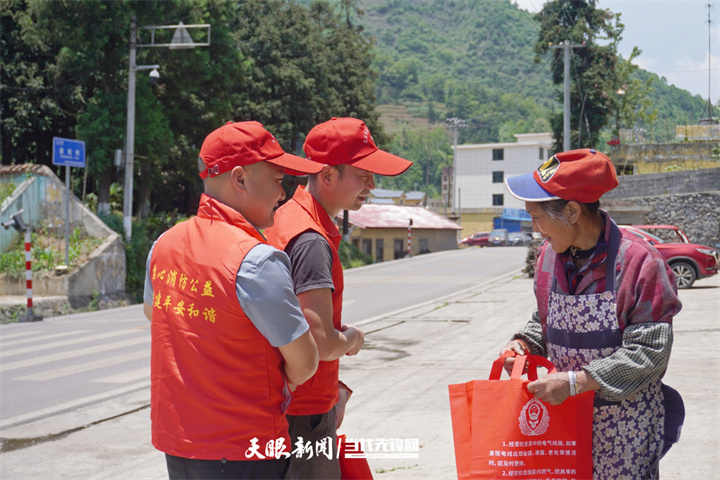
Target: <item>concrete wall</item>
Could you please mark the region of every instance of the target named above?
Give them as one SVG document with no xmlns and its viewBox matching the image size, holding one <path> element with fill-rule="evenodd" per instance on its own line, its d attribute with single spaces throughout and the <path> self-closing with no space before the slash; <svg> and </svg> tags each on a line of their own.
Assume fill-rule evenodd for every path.
<svg viewBox="0 0 720 480">
<path fill-rule="evenodd" d="M 107 238 L 103 244 L 96 248 L 87 262 L 78 268 L 59 276 L 44 276 L 33 275 L 33 294 L 39 296 L 67 296 L 71 298 L 91 297 L 95 291 L 103 298 L 107 296 L 116 296 L 125 292 L 125 255 L 123 243 L 119 235 L 115 235 Z M 0 274 L 0 290 L 6 295 L 26 295 L 26 290 L 25 278 L 14 280 Z"/>
<path fill-rule="evenodd" d="M 49 295 L 66 295 L 71 298 L 90 297 L 97 291 L 103 296 L 123 295 L 125 291 L 126 262 L 122 237 L 108 227 L 75 196 L 71 192 L 69 226 L 71 231 L 81 224 L 91 237 L 104 239 L 103 243 L 93 252 L 87 263 L 61 276 L 33 276 L 33 294 L 38 296 Z M 0 180 L 4 182 L 13 181 L 18 185 L 14 192 L 0 207 L 0 221 L 4 222 L 19 209 L 23 209 L 22 219 L 32 227 L 42 220 L 50 227 L 63 231 L 66 217 L 64 204 L 65 186 L 47 166 L 32 165 L 24 169 L 19 168 L 23 166 L 2 167 Z M 0 291 L 7 295 L 26 295 L 25 280 L 14 281 L 0 274 Z M 20 235 L 14 230 L 0 229 L 0 246 L 4 252 L 15 243 Z"/>
<path fill-rule="evenodd" d="M 493 222 L 495 217 L 502 216 L 502 207 L 497 208 L 477 209 L 474 211 L 463 211 L 458 222 L 462 228 L 459 235 L 461 239 L 469 236 L 475 233 L 482 232 L 490 232 L 493 228 Z"/>
<path fill-rule="evenodd" d="M 678 168 L 683 170 L 717 168 L 720 162 L 713 158 L 712 149 L 718 146 L 718 141 L 699 141 L 697 142 L 689 142 L 662 144 L 626 144 L 615 147 L 610 155 L 616 166 L 623 168 L 633 166 L 635 174 L 665 173 L 667 168 Z"/>
<path fill-rule="evenodd" d="M 720 125 L 715 124 L 711 125 L 694 125 L 676 126 L 676 139 L 681 141 L 694 140 L 702 140 L 715 141 L 720 140 Z"/>
</svg>

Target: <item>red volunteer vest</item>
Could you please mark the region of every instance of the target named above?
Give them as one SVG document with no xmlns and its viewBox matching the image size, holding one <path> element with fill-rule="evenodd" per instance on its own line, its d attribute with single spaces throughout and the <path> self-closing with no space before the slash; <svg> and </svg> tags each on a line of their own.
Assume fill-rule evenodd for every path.
<svg viewBox="0 0 720 480">
<path fill-rule="evenodd" d="M 154 247 L 150 267 L 153 295 L 151 374 L 151 399 L 152 443 L 157 449 L 172 455 L 195 459 L 260 460 L 258 456 L 246 454 L 256 438 L 260 453 L 264 456 L 268 442 L 283 438 L 288 452 L 291 448 L 286 417 L 283 412 L 288 400 L 281 355 L 255 327 L 240 307 L 235 290 L 236 276 L 244 256 L 255 246 L 266 241 L 238 212 L 208 196 L 203 194 L 197 216 L 173 227 L 161 236 Z"/>
<path fill-rule="evenodd" d="M 269 243 L 279 249 L 284 251 L 290 241 L 301 233 L 311 230 L 321 234 L 328 242 L 332 251 L 332 277 L 334 288 L 332 295 L 334 327 L 339 330 L 341 326 L 342 300 L 344 286 L 342 265 L 339 258 L 338 249 L 341 237 L 337 227 L 322 206 L 307 192 L 303 186 L 299 186 L 293 197 L 276 211 L 274 225 L 265 231 Z M 292 415 L 309 415 L 326 413 L 338 402 L 338 378 L 339 360 L 321 361 L 315 375 L 295 390 L 287 414 Z"/>
</svg>

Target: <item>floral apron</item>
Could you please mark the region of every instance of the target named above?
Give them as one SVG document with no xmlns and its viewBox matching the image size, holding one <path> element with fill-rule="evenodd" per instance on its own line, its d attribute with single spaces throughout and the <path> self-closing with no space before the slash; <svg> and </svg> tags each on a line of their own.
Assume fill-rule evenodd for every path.
<svg viewBox="0 0 720 480">
<path fill-rule="evenodd" d="M 629 398 L 622 401 L 607 401 L 596 394 L 594 405 L 593 444 L 593 480 L 640 480 L 656 478 L 663 445 L 665 411 L 659 378 Z M 558 371 L 580 371 L 582 366 L 612 354 L 622 346 L 622 336 L 616 312 L 616 300 L 614 267 L 619 245 L 619 236 L 610 234 L 607 259 L 608 271 L 605 292 L 587 295 L 566 295 L 556 292 L 556 283 L 554 279 L 549 301 L 546 339 L 550 361 L 555 365 Z"/>
</svg>

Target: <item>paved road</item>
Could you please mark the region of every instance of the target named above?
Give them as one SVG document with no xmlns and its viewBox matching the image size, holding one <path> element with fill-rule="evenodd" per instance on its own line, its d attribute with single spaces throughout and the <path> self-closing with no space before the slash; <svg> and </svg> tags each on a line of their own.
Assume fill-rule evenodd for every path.
<svg viewBox="0 0 720 480">
<path fill-rule="evenodd" d="M 355 389 L 341 431 L 354 439 L 418 440 L 418 457 L 409 459 L 372 458 L 370 464 L 376 479 L 456 479 L 447 390 L 447 385 L 487 377 L 491 363 L 510 334 L 526 321 L 533 305 L 532 282 L 516 274 L 520 271 L 473 286 L 459 293 L 366 322 L 367 346 L 355 357 L 341 359 L 341 378 Z M 16 426 L 2 428 L 4 454 L 0 453 L 0 478 L 11 480 L 33 478 L 76 479 L 167 479 L 163 457 L 151 447 L 147 388 L 113 397 L 100 403 L 72 408 L 65 413 Z M 674 480 L 717 478 L 720 470 L 720 277 L 697 281 L 696 287 L 679 293 L 685 307 L 675 320 L 675 344 L 665 382 L 682 392 L 688 412 L 681 441 L 661 463 L 662 478 Z M 119 411 L 127 414 L 111 419 Z"/>
<path fill-rule="evenodd" d="M 50 318 L 40 322 L 1 325 L 0 330 L 0 385 L 2 389 L 0 428 L 107 398 L 136 389 L 145 388 L 149 385 L 149 369 L 150 347 L 149 322 L 144 319 L 140 305 L 117 309 Z"/>
<path fill-rule="evenodd" d="M 418 305 L 461 290 L 519 269 L 524 265 L 527 249 L 522 247 L 503 247 L 483 248 L 475 247 L 417 256 L 409 259 L 403 259 L 350 270 L 346 271 L 343 317 L 344 323 L 353 324 L 364 323 L 379 316 L 385 316 L 392 312 Z"/>
<path fill-rule="evenodd" d="M 0 400 L 0 428 L 23 423 L 29 420 L 103 401 L 126 393 L 145 390 L 149 384 L 149 367 L 150 349 L 149 324 L 144 317 L 140 306 L 51 318 L 41 322 L 0 325 L 0 384 L 3 394 Z M 525 248 L 502 247 L 494 249 L 466 249 L 421 256 L 348 270 L 346 277 L 345 323 L 365 323 L 377 316 L 429 301 L 479 282 L 520 268 L 524 261 Z"/>
</svg>

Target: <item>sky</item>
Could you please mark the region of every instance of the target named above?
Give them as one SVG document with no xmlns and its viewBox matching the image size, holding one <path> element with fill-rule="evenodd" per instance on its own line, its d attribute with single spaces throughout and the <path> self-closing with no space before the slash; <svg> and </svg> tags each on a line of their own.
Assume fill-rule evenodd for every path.
<svg viewBox="0 0 720 480">
<path fill-rule="evenodd" d="M 708 99 L 708 93 L 713 104 L 717 104 L 720 92 L 720 0 L 598 0 L 597 8 L 608 9 L 615 13 L 621 13 L 621 22 L 626 26 L 617 52 L 628 59 L 635 45 L 643 52 L 633 62 L 641 68 L 667 78 L 667 83 Z M 511 0 L 521 8 L 534 13 L 542 8 L 545 0 Z M 708 4 L 711 22 L 708 26 Z"/>
</svg>

